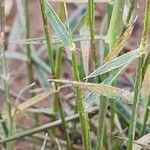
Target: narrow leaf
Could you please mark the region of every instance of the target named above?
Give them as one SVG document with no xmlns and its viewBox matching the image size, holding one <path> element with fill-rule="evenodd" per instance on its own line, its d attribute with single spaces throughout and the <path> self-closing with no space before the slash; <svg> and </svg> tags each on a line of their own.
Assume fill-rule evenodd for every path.
<svg viewBox="0 0 150 150">
<path fill-rule="evenodd" d="M 46 81 L 47 77 L 46 74 L 44 70 L 38 63 L 34 62 L 35 68 L 36 74 L 37 72 L 37 77 L 40 83 L 41 87 L 46 88 L 44 87 L 49 88 L 50 86 L 47 81 L 47 79 Z"/>
<path fill-rule="evenodd" d="M 12 114 L 13 114 L 17 111 L 16 110 L 21 112 L 34 105 L 48 97 L 48 96 L 53 94 L 57 92 L 58 91 L 52 90 L 54 91 L 44 91 L 44 92 L 33 97 L 24 102 L 23 103 L 16 106 L 16 107 L 17 108 L 12 110 Z"/>
<path fill-rule="evenodd" d="M 123 21 L 123 16 L 124 8 L 125 0 L 115 0 L 114 3 L 113 10 L 110 23 L 108 33 L 109 49 L 111 50 L 115 45 L 117 42 L 123 31 L 124 26 Z"/>
<path fill-rule="evenodd" d="M 132 61 L 141 56 L 141 52 L 140 54 L 139 49 L 132 51 L 122 55 L 116 58 L 101 66 L 96 70 L 90 74 L 90 75 L 85 78 L 85 79 L 95 77 L 102 74 L 106 73 L 110 71 L 118 68 Z"/>
<path fill-rule="evenodd" d="M 69 50 L 75 50 L 75 44 L 74 44 L 70 34 L 60 19 L 51 6 L 48 2 L 47 0 L 43 1 L 45 5 L 45 10 L 49 20 L 51 24 L 57 33 L 59 37 L 62 41 L 65 47 L 69 48 Z"/>
<path fill-rule="evenodd" d="M 37 65 L 38 65 L 42 68 L 44 68 L 42 69 L 48 73 L 51 73 L 51 69 L 50 68 L 42 59 L 37 56 L 36 52 L 32 52 L 32 59 L 34 64 Z"/>
<path fill-rule="evenodd" d="M 94 0 L 88 0 L 87 16 L 87 23 L 89 27 L 91 39 L 91 47 L 94 43 L 94 39 L 95 31 L 95 7 Z"/>
<path fill-rule="evenodd" d="M 125 32 L 124 33 L 120 38 L 117 43 L 109 53 L 105 59 L 104 61 L 105 63 L 111 60 L 116 57 L 117 57 L 117 56 L 121 51 L 125 45 L 127 41 L 131 35 L 131 34 L 133 30 L 134 25 L 133 27 L 133 25 L 129 25 Z"/>
<path fill-rule="evenodd" d="M 49 79 L 49 81 L 63 83 L 67 84 L 71 84 L 73 85 L 81 88 L 84 89 L 97 92 L 101 94 L 103 96 L 107 97 L 111 99 L 115 99 L 120 100 L 127 103 L 132 103 L 133 96 L 132 93 L 131 93 L 128 91 L 115 87 L 102 84 L 88 83 L 79 82 L 75 81 L 64 80 L 54 79 Z"/>
<path fill-rule="evenodd" d="M 143 52 L 147 53 L 148 40 L 149 36 L 150 28 L 150 0 L 146 0 L 145 10 L 144 19 L 144 25 L 142 35 L 140 47 L 140 51 Z"/>
<path fill-rule="evenodd" d="M 98 101 L 98 99 L 100 95 L 98 92 L 90 92 L 85 98 L 85 102 L 89 105 L 92 105 L 97 99 Z M 102 84 L 111 85 L 112 83 L 123 69 L 120 69 L 120 68 L 116 70 L 101 83 Z"/>
</svg>

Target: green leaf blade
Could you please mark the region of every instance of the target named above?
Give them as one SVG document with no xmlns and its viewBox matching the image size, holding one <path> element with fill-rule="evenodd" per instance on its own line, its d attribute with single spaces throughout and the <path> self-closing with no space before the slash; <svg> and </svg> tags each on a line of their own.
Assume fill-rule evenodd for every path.
<svg viewBox="0 0 150 150">
<path fill-rule="evenodd" d="M 138 49 L 133 51 L 132 51 L 122 55 L 116 58 L 101 66 L 96 70 L 86 77 L 85 79 L 95 77 L 108 72 L 112 70 L 116 69 L 132 61 L 141 56 L 141 54 L 139 50 Z"/>
<path fill-rule="evenodd" d="M 70 50 L 74 50 L 75 48 L 75 46 L 72 39 L 70 34 L 65 27 L 60 19 L 51 6 L 48 2 L 47 0 L 44 1 L 45 6 L 45 10 L 48 18 L 52 26 L 55 30 L 59 37 L 62 41 L 65 47 L 69 48 Z"/>
</svg>

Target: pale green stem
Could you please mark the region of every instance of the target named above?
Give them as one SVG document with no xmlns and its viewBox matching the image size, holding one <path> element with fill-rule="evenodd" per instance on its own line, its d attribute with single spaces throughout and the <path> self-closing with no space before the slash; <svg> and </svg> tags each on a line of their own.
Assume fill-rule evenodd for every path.
<svg viewBox="0 0 150 150">
<path fill-rule="evenodd" d="M 49 32 L 48 24 L 48 20 L 45 12 L 44 2 L 43 0 L 39 0 L 40 2 L 41 11 L 43 20 L 44 29 L 45 35 L 48 51 L 48 55 L 49 61 L 51 68 L 53 77 L 58 78 L 60 78 L 60 73 L 61 71 L 57 69 L 60 69 L 62 59 L 61 58 L 61 48 L 58 50 L 56 62 L 56 66 L 54 66 L 54 61 L 51 45 L 51 38 Z M 59 110 L 62 122 L 62 126 L 64 131 L 65 137 L 67 141 L 67 149 L 70 150 L 71 150 L 71 143 L 68 131 L 67 130 L 67 124 L 65 120 L 65 115 L 62 107 L 61 102 L 58 95 L 56 94 L 54 98 L 54 103 L 53 107 L 55 112 L 57 112 L 57 110 Z M 55 88 L 56 90 L 60 87 L 59 86 L 58 84 L 55 84 Z"/>
<path fill-rule="evenodd" d="M 144 26 L 141 40 L 140 49 L 141 53 L 145 53 L 138 59 L 138 66 L 136 74 L 135 84 L 134 99 L 132 109 L 132 113 L 130 122 L 129 133 L 128 137 L 129 139 L 128 143 L 127 150 L 132 150 L 133 148 L 133 143 L 135 136 L 135 128 L 137 120 L 137 115 L 139 100 L 140 93 L 142 82 L 143 74 L 142 70 L 143 72 L 143 66 L 145 54 L 147 53 L 147 46 L 149 31 L 150 19 L 149 21 L 150 17 L 150 0 L 146 0 L 145 7 L 144 24 Z"/>
<path fill-rule="evenodd" d="M 88 120 L 88 116 L 86 112 L 85 111 L 85 107 L 83 98 L 82 91 L 78 86 L 76 89 L 76 96 L 77 100 L 76 101 L 78 109 L 80 122 L 81 126 L 82 135 L 84 150 L 90 150 L 91 148 L 90 132 L 89 122 Z M 80 81 L 80 77 L 78 68 L 77 59 L 75 53 L 76 52 L 72 52 L 72 63 L 73 67 L 74 77 L 76 81 Z"/>
</svg>

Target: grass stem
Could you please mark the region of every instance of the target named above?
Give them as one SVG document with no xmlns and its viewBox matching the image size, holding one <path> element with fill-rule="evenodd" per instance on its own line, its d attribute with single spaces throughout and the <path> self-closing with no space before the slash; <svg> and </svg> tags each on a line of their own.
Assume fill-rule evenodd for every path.
<svg viewBox="0 0 150 150">
<path fill-rule="evenodd" d="M 140 91 L 142 83 L 143 69 L 144 58 L 147 48 L 148 37 L 150 21 L 149 22 L 150 5 L 150 0 L 146 0 L 145 7 L 144 24 L 144 26 L 141 40 L 140 49 L 141 53 L 145 53 L 138 59 L 138 65 L 136 73 L 135 85 L 134 98 L 132 109 L 132 113 L 130 122 L 129 133 L 128 137 L 129 139 L 128 143 L 127 150 L 132 150 L 133 146 L 133 143 L 135 135 L 135 128 L 137 120 L 137 114 L 139 101 Z"/>
<path fill-rule="evenodd" d="M 5 4 L 4 6 L 5 1 L 3 0 L 1 0 L 0 3 L 0 16 L 1 20 L 0 24 L 1 22 L 0 27 L 0 36 L 2 43 L 1 41 L 0 45 L 1 43 L 0 48 L 2 50 L 3 56 L 3 63 L 2 61 L 3 69 L 3 73 L 2 77 L 3 76 L 5 91 L 6 108 L 7 119 L 8 129 L 8 135 L 12 135 L 13 130 L 13 126 L 11 114 L 11 104 L 9 94 L 9 77 L 7 71 L 7 64 L 6 59 L 5 48 L 4 44 L 5 40 L 5 14 L 4 9 L 5 11 Z"/>
<path fill-rule="evenodd" d="M 5 138 L 1 140 L 0 139 L 0 144 L 1 144 L 17 139 L 23 137 L 28 136 L 32 134 L 38 133 L 39 132 L 44 131 L 48 129 L 56 127 L 62 124 L 62 122 L 60 118 L 59 120 L 57 120 L 53 122 L 43 125 L 39 127 L 33 128 L 35 129 L 30 129 L 26 131 L 12 135 L 12 136 Z M 66 122 L 72 121 L 79 118 L 80 116 L 80 114 L 78 113 L 76 114 L 74 114 L 67 117 L 65 119 Z M 94 107 L 90 110 L 87 110 L 88 115 L 89 114 L 93 114 L 95 111 L 97 114 L 98 108 L 99 107 Z"/>
<path fill-rule="evenodd" d="M 145 134 L 146 126 L 149 114 L 149 109 L 148 108 L 150 105 L 150 96 L 149 94 L 146 106 L 145 115 L 144 113 L 143 123 L 141 135 L 142 136 Z"/>
<path fill-rule="evenodd" d="M 29 80 L 29 84 L 32 84 L 34 81 L 33 71 L 32 66 L 32 61 L 31 52 L 31 48 L 30 44 L 27 44 L 26 47 L 27 50 L 26 53 L 28 60 L 27 64 L 28 72 Z M 29 4 L 29 0 L 25 0 L 25 20 L 26 34 L 26 39 L 30 39 L 30 13 Z M 32 96 L 34 96 L 33 94 Z"/>
<path fill-rule="evenodd" d="M 48 55 L 49 61 L 51 68 L 52 72 L 52 76 L 56 78 L 60 78 L 60 72 L 61 74 L 60 68 L 62 60 L 61 51 L 62 53 L 62 48 L 60 47 L 57 52 L 56 61 L 56 65 L 54 65 L 54 60 L 52 50 L 51 43 L 51 39 L 49 34 L 48 21 L 45 11 L 44 3 L 43 0 L 39 0 L 40 2 L 41 11 L 43 20 L 44 29 L 45 35 L 48 51 Z M 65 120 L 65 116 L 62 105 L 61 106 L 61 102 L 59 98 L 58 94 L 55 94 L 54 101 L 54 106 L 53 104 L 54 108 L 53 106 L 55 112 L 57 112 L 59 110 L 62 122 L 62 126 L 64 131 L 65 137 L 67 141 L 67 149 L 70 150 L 72 149 L 72 147 L 68 131 L 67 130 L 67 124 Z M 55 84 L 55 88 L 56 90 L 60 87 L 59 86 L 58 84 Z"/>
<path fill-rule="evenodd" d="M 88 117 L 85 111 L 85 107 L 83 99 L 82 91 L 78 86 L 76 89 L 77 104 L 79 115 L 81 127 L 82 135 L 84 150 L 90 150 L 91 148 L 90 133 L 90 129 L 89 124 Z M 73 67 L 74 77 L 76 81 L 80 81 L 80 77 L 78 68 L 77 59 L 75 53 L 76 52 L 72 52 L 72 63 Z"/>
<path fill-rule="evenodd" d="M 32 84 L 34 81 L 34 77 L 33 70 L 32 61 L 31 50 L 31 46 L 32 45 L 28 44 L 26 46 L 26 55 L 28 60 L 27 63 L 28 76 L 29 80 L 29 84 Z M 25 23 L 26 35 L 26 39 L 30 39 L 30 10 L 29 5 L 30 7 L 29 2 L 29 0 L 25 0 L 24 2 L 25 8 Z M 40 125 L 39 116 L 40 115 L 36 114 L 34 115 L 35 119 L 35 126 L 39 126 Z M 35 95 L 35 94 L 33 91 L 31 94 L 31 97 L 34 97 Z M 32 90 L 33 88 L 34 87 L 29 88 Z"/>
<path fill-rule="evenodd" d="M 5 0 L 1 0 L 0 3 L 0 51 L 3 55 L 3 59 L 1 63 L 2 63 L 2 73 L 1 77 L 2 76 L 5 92 L 4 91 L 5 95 L 5 98 L 6 112 L 7 119 L 6 122 L 2 123 L 2 126 L 6 136 L 12 136 L 13 134 L 13 119 L 11 115 L 11 104 L 9 92 L 9 77 L 7 69 L 7 65 L 5 49 Z M 4 144 L 4 146 L 7 150 L 11 150 L 12 148 L 12 143 L 7 143 L 9 144 Z"/>
<path fill-rule="evenodd" d="M 131 2 L 129 9 L 128 15 L 126 21 L 127 25 L 131 20 L 131 16 L 132 18 L 133 11 L 135 7 L 135 5 L 137 1 L 138 0 L 131 0 L 130 4 Z"/>
<path fill-rule="evenodd" d="M 128 137 L 129 139 L 128 143 L 127 150 L 132 150 L 133 146 L 133 143 L 135 135 L 135 129 L 137 117 L 137 113 L 139 101 L 140 92 L 142 79 L 142 68 L 144 57 L 145 56 L 141 56 L 138 60 L 138 65 L 136 73 L 135 86 L 134 95 L 134 99 L 132 107 L 132 113 L 130 121 L 129 133 Z"/>
</svg>

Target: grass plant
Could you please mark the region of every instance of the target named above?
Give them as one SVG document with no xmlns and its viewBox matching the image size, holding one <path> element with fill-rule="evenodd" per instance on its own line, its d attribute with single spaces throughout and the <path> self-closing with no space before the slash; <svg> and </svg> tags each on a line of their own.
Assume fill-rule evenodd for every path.
<svg viewBox="0 0 150 150">
<path fill-rule="evenodd" d="M 150 141 L 149 137 L 150 129 L 149 122 L 150 92 L 146 95 L 143 91 L 144 87 L 144 80 L 148 78 L 145 74 L 149 72 L 150 57 L 149 46 L 150 20 L 150 0 L 145 0 L 142 34 L 139 46 L 126 53 L 125 48 L 136 29 L 135 23 L 137 18 L 134 12 L 137 8 L 137 0 L 132 0 L 128 1 L 124 0 L 54 0 L 39 0 L 38 3 L 42 27 L 45 36 L 36 37 L 32 37 L 32 28 L 30 25 L 32 21 L 30 14 L 33 10 L 31 5 L 32 1 L 26 0 L 22 1 L 16 0 L 17 9 L 18 8 L 10 34 L 5 36 L 6 28 L 5 20 L 7 20 L 5 13 L 6 0 L 0 0 L 0 84 L 1 82 L 0 90 L 4 92 L 4 102 L 5 108 L 0 110 L 0 119 L 1 123 L 0 132 L 1 137 L 0 142 L 5 150 L 10 150 L 16 147 L 15 142 L 24 139 L 25 142 L 35 142 L 38 147 L 42 150 L 51 149 L 65 149 L 70 150 L 77 149 L 92 150 L 121 150 L 125 149 L 129 150 L 144 149 L 150 149 Z M 24 64 L 15 72 L 19 78 L 22 72 L 26 68 L 28 84 L 20 90 L 19 94 L 14 92 L 12 88 L 16 82 L 11 81 L 11 73 L 9 73 L 7 59 L 16 59 Z M 17 119 L 23 117 L 35 123 L 35 126 L 28 128 L 18 123 Z M 134 79 L 127 73 L 126 68 L 130 68 L 132 64 L 136 70 L 136 75 Z M 100 12 L 96 10 L 102 6 L 106 6 L 105 16 L 101 22 L 99 18 Z M 127 86 L 118 79 L 123 76 L 122 81 L 130 81 L 129 90 L 125 87 Z M 143 118 L 139 114 L 139 107 L 144 109 Z M 47 118 L 49 122 L 44 124 L 40 119 Z M 69 77 L 64 76 L 67 70 L 70 70 Z M 24 92 L 28 92 L 29 97 L 23 97 Z M 70 8 L 75 8 L 74 12 L 70 13 Z M 12 100 L 16 98 L 15 107 Z M 41 103 L 48 104 L 44 108 Z M 102 32 L 107 34 L 99 34 L 98 30 Z M 33 86 L 35 81 L 37 87 Z M 24 13 L 20 8 L 24 8 Z M 25 35 L 24 40 L 21 35 Z M 137 62 L 137 67 L 134 63 Z M 23 51 L 17 51 L 18 49 Z"/>
</svg>

